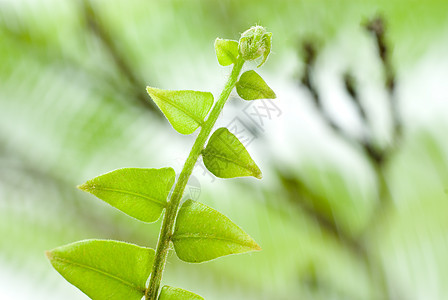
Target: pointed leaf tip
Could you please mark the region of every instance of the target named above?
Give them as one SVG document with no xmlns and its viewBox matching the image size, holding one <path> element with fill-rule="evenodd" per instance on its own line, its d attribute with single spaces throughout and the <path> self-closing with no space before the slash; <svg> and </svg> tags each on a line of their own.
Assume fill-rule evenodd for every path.
<svg viewBox="0 0 448 300">
<path fill-rule="evenodd" d="M 197 128 L 203 124 L 205 118 L 213 105 L 213 95 L 209 92 L 205 92 L 186 90 L 163 90 L 151 87 L 147 87 L 147 92 L 168 120 L 174 129 L 180 133 L 187 135 L 193 133 Z"/>
<path fill-rule="evenodd" d="M 174 247 L 177 255 L 181 260 L 192 263 L 198 263 L 214 259 L 223 256 L 261 250 L 260 246 L 245 232 L 224 215 L 213 209 L 199 202 L 188 200 L 182 206 L 177 217 L 173 239 Z"/>
<path fill-rule="evenodd" d="M 273 90 L 269 87 L 259 74 L 252 70 L 250 70 L 242 74 L 239 80 L 236 84 L 237 93 L 242 99 L 246 100 L 269 99 L 275 99 L 276 95 Z"/>
<path fill-rule="evenodd" d="M 202 152 L 204 164 L 211 173 L 220 178 L 229 178 L 251 176 L 260 179 L 262 178 L 262 173 L 242 143 L 238 140 L 236 136 L 227 129 L 223 127 L 216 130 L 212 135 L 206 147 Z"/>
<path fill-rule="evenodd" d="M 169 192 L 175 180 L 175 171 L 171 168 L 152 169 L 134 168 L 123 168 L 99 176 L 90 180 L 85 183 L 78 186 L 79 189 L 91 193 L 114 207 L 139 220 L 146 222 L 153 222 L 157 221 L 166 205 Z"/>
<path fill-rule="evenodd" d="M 145 293 L 146 281 L 151 271 L 155 253 L 153 249 L 141 247 L 127 243 L 109 240 L 85 240 L 56 248 L 45 253 L 55 269 L 69 282 L 74 285 L 92 299 L 103 299 L 120 300 L 125 299 L 140 300 Z"/>
<path fill-rule="evenodd" d="M 217 38 L 215 41 L 215 50 L 219 64 L 223 66 L 227 66 L 235 63 L 239 54 L 238 46 L 238 42 L 233 40 L 228 40 Z"/>
<path fill-rule="evenodd" d="M 76 188 L 82 191 L 88 192 L 90 191 L 89 186 L 89 184 L 85 183 L 82 184 L 78 185 L 77 184 Z"/>
</svg>

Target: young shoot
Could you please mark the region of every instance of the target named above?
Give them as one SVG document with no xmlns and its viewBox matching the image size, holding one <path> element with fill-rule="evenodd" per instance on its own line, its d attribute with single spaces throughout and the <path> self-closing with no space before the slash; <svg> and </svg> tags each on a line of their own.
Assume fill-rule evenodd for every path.
<svg viewBox="0 0 448 300">
<path fill-rule="evenodd" d="M 238 94 L 243 100 L 273 99 L 277 96 L 261 77 L 252 69 L 239 76 L 246 61 L 260 60 L 258 67 L 264 64 L 270 52 L 272 35 L 259 25 L 244 32 L 239 41 L 216 39 L 215 50 L 219 64 L 226 66 L 233 65 L 231 73 L 216 103 L 212 94 L 208 92 L 185 90 L 176 91 L 147 87 L 148 93 L 175 130 L 182 134 L 188 135 L 201 128 L 177 181 L 174 169 L 170 167 L 158 169 L 130 168 L 119 169 L 89 180 L 78 188 L 95 196 L 132 217 L 144 222 L 154 222 L 163 217 L 156 250 L 123 242 L 110 240 L 84 240 L 50 250 L 46 253 L 53 267 L 68 281 L 77 287 L 93 300 L 109 299 L 116 300 L 128 299 L 133 300 L 175 300 L 204 299 L 191 292 L 166 285 L 160 288 L 169 251 L 173 248 L 180 260 L 190 263 L 205 262 L 223 256 L 261 250 L 260 246 L 246 233 L 223 214 L 199 202 L 189 199 L 180 205 L 184 191 L 198 158 L 202 155 L 205 166 L 215 177 L 226 178 L 250 176 L 261 179 L 262 173 L 238 138 L 226 128 L 219 128 L 212 133 L 213 128 L 230 94 L 235 87 Z M 174 184 L 173 193 L 169 193 Z"/>
</svg>

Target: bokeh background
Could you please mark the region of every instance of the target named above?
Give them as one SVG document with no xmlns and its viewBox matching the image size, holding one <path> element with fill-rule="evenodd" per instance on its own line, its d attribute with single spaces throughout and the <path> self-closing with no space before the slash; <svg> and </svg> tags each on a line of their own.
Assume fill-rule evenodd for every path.
<svg viewBox="0 0 448 300">
<path fill-rule="evenodd" d="M 448 299 L 448 136 L 448 2 L 444 0 L 402 1 L 262 1 L 258 0 L 212 1 L 113 1 L 1 0 L 0 13 L 0 299 L 88 299 L 52 269 L 43 251 L 84 238 L 113 238 L 155 248 L 160 222 L 145 224 L 128 217 L 104 203 L 76 189 L 76 185 L 105 172 L 122 167 L 173 167 L 179 172 L 195 137 L 183 136 L 174 131 L 145 93 L 145 85 L 168 89 L 190 89 L 210 91 L 217 97 L 230 70 L 217 65 L 213 45 L 215 37 L 238 39 L 241 32 L 257 23 L 273 31 L 273 52 L 259 72 L 278 95 L 276 101 L 245 102 L 233 94 L 217 125 L 239 129 L 248 149 L 264 173 L 262 181 L 254 179 L 216 180 L 198 164 L 187 194 L 228 215 L 262 246 L 262 252 L 221 258 L 205 264 L 185 264 L 171 254 L 163 283 L 197 292 L 206 299 L 432 299 Z M 375 32 L 383 36 L 387 55 L 383 61 L 379 55 Z M 378 17 L 375 24 L 369 33 L 365 25 Z"/>
</svg>

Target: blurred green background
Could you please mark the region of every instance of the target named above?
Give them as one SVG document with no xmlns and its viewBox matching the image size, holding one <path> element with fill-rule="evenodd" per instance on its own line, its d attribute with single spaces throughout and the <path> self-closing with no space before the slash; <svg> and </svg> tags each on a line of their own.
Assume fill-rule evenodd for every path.
<svg viewBox="0 0 448 300">
<path fill-rule="evenodd" d="M 240 33 L 256 23 L 273 32 L 273 51 L 260 73 L 277 94 L 278 99 L 266 103 L 271 109 L 232 96 L 217 126 L 233 125 L 246 130 L 247 148 L 264 173 L 262 181 L 254 179 L 215 180 L 198 165 L 189 192 L 193 197 L 224 213 L 253 237 L 262 246 L 263 251 L 246 255 L 224 257 L 206 264 L 185 264 L 171 254 L 163 283 L 193 291 L 209 299 L 448 299 L 448 138 L 448 1 L 323 1 L 179 1 L 110 1 L 2 0 L 0 8 L 0 299 L 88 299 L 54 271 L 44 256 L 44 250 L 81 239 L 94 238 L 117 239 L 155 248 L 160 222 L 145 224 L 130 218 L 91 196 L 76 190 L 77 185 L 100 174 L 122 167 L 173 167 L 179 172 L 194 140 L 194 136 L 183 136 L 174 131 L 145 93 L 145 85 L 168 89 L 189 89 L 210 91 L 217 97 L 230 70 L 217 65 L 213 45 L 215 37 L 238 39 Z M 397 77 L 393 95 L 385 88 L 384 68 L 378 56 L 374 37 L 361 25 L 378 15 L 384 17 L 390 61 Z M 311 92 L 301 81 L 306 66 L 302 45 L 305 40 L 315 43 L 318 53 L 312 75 L 326 113 L 316 108 Z M 361 106 L 366 110 L 368 131 L 344 85 L 343 75 L 349 71 L 355 80 Z M 378 149 L 392 149 L 386 163 L 373 161 L 359 142 L 366 137 Z M 396 101 L 402 127 L 402 135 L 395 139 L 389 101 Z M 328 119 L 335 120 L 336 129 L 329 126 Z"/>
</svg>

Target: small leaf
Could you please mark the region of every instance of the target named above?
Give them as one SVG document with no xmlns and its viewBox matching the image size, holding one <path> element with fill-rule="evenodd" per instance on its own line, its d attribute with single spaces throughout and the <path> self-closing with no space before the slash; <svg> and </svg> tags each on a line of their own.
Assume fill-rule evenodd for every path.
<svg viewBox="0 0 448 300">
<path fill-rule="evenodd" d="M 155 222 L 160 216 L 167 203 L 167 198 L 175 179 L 175 171 L 171 168 L 152 169 L 134 168 L 123 168 L 104 174 L 92 179 L 77 187 L 94 195 L 116 208 L 135 218 L 145 222 Z"/>
<path fill-rule="evenodd" d="M 268 99 L 274 99 L 277 97 L 273 91 L 260 76 L 255 71 L 251 70 L 242 74 L 239 80 L 236 84 L 237 93 L 241 98 L 245 100 Z"/>
<path fill-rule="evenodd" d="M 247 176 L 253 176 L 259 179 L 263 178 L 260 170 L 253 160 L 243 144 L 239 141 L 235 135 L 231 133 L 228 129 L 223 127 L 216 130 L 211 137 L 206 147 L 202 152 L 203 157 L 203 161 L 208 170 L 216 176 L 222 178 L 229 178 Z"/>
<path fill-rule="evenodd" d="M 258 244 L 240 228 L 224 215 L 213 209 L 201 203 L 191 200 L 187 200 L 182 206 L 177 217 L 175 229 L 172 241 L 178 257 L 185 262 L 198 263 L 214 259 L 222 256 L 247 252 L 261 250 Z"/>
<path fill-rule="evenodd" d="M 227 66 L 232 64 L 236 62 L 239 53 L 238 48 L 238 42 L 233 40 L 228 40 L 217 38 L 215 41 L 215 49 L 219 64 L 223 66 Z"/>
<path fill-rule="evenodd" d="M 213 104 L 213 95 L 208 92 L 203 92 L 187 90 L 176 91 L 168 90 L 163 90 L 155 88 L 147 87 L 147 91 L 153 100 L 164 114 L 175 130 L 182 134 L 192 134 L 197 128 L 203 124 L 204 120 Z"/>
<path fill-rule="evenodd" d="M 205 299 L 198 295 L 183 289 L 171 287 L 169 286 L 163 286 L 162 290 L 161 288 L 161 293 L 158 299 L 161 300 L 203 300 Z"/>
<path fill-rule="evenodd" d="M 155 253 L 153 249 L 140 247 L 132 244 L 109 240 L 84 240 L 60 247 L 46 252 L 48 258 L 55 269 L 69 282 L 77 287 L 92 299 L 97 300 L 107 299 L 114 300 L 131 299 L 140 300 L 145 293 L 146 281 L 151 271 Z"/>
</svg>

